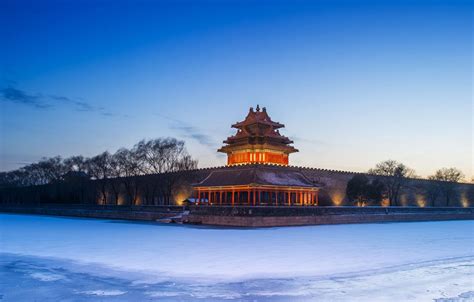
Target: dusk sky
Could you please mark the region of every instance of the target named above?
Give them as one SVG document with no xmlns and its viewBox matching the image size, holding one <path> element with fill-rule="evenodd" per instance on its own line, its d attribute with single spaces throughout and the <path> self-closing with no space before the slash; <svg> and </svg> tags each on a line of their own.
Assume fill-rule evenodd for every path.
<svg viewBox="0 0 474 302">
<path fill-rule="evenodd" d="M 91 156 L 106 150 L 114 152 L 121 147 L 130 147 L 141 139 L 171 136 L 185 140 L 189 152 L 198 159 L 200 168 L 225 165 L 225 156 L 216 152 L 226 137 L 235 132 L 229 126 L 244 118 L 250 106 L 265 106 L 270 116 L 287 127 L 280 132 L 293 139 L 300 152 L 290 156 L 290 164 L 294 165 L 355 171 L 366 171 L 382 160 L 395 159 L 415 169 L 418 175 L 427 176 L 442 167 L 458 167 L 470 180 L 473 173 L 473 146 L 472 61 L 473 7 L 470 1 L 447 0 L 401 1 L 136 1 L 35 1 L 31 2 L 3 0 L 0 4 L 0 32 L 2 39 L 0 52 L 0 170 L 11 170 L 45 157 L 78 155 Z"/>
</svg>

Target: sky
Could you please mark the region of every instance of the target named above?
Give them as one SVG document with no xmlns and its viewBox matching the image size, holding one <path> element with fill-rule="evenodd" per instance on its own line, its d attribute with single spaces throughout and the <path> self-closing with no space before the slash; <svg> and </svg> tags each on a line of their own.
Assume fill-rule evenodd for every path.
<svg viewBox="0 0 474 302">
<path fill-rule="evenodd" d="M 273 120 L 286 124 L 281 133 L 291 138 L 299 152 L 290 156 L 291 165 L 364 172 L 382 160 L 393 159 L 405 163 L 421 176 L 428 176 L 440 167 L 456 167 L 462 170 L 468 181 L 473 175 L 473 43 L 473 4 L 465 0 L 384 1 L 317 0 L 309 1 L 85 1 L 42 1 L 2 0 L 0 4 L 0 32 L 2 39 L 0 52 L 0 171 L 12 170 L 45 157 L 81 155 L 92 156 L 106 150 L 114 152 L 121 147 L 132 147 L 138 140 L 170 136 L 185 140 L 189 153 L 199 160 L 199 167 L 225 166 L 226 156 L 216 152 L 226 137 L 234 133 L 231 124 L 244 119 L 250 106 L 264 106 Z"/>
</svg>

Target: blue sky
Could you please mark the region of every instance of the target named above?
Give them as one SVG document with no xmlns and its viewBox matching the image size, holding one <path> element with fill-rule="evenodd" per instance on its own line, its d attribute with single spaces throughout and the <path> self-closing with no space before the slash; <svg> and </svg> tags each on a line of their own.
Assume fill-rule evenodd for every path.
<svg viewBox="0 0 474 302">
<path fill-rule="evenodd" d="M 215 151 L 232 131 L 229 125 L 244 118 L 250 106 L 264 105 L 273 119 L 287 125 L 282 133 L 293 139 L 300 152 L 290 158 L 291 164 L 344 170 L 365 171 L 384 159 L 396 159 L 412 167 L 423 177 L 442 167 L 458 167 L 470 178 L 473 170 L 472 41 L 473 25 L 472 4 L 468 1 L 449 0 L 443 1 L 198 1 L 42 1 L 28 2 L 7 0 L 0 3 L 0 29 L 3 45 L 0 49 L 0 170 L 13 169 L 46 156 L 94 155 L 105 150 L 113 151 L 123 146 L 130 147 L 140 139 L 168 136 L 184 139 L 191 154 L 199 159 L 201 167 L 225 165 L 225 157 Z"/>
</svg>

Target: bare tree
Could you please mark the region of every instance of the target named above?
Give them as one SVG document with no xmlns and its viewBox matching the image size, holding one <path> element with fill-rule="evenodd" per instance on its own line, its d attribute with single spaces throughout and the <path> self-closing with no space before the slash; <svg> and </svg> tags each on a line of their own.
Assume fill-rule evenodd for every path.
<svg viewBox="0 0 474 302">
<path fill-rule="evenodd" d="M 174 138 L 159 138 L 146 141 L 145 139 L 135 145 L 132 151 L 136 154 L 136 157 L 139 162 L 139 168 L 142 174 L 153 174 L 177 171 L 181 169 L 178 163 L 182 162 L 185 157 L 189 156 L 186 150 L 184 141 L 181 141 Z"/>
<path fill-rule="evenodd" d="M 118 206 L 121 184 L 120 178 L 121 174 L 121 168 L 120 159 L 117 155 L 117 153 L 116 153 L 111 156 L 110 164 L 110 168 L 111 178 L 112 178 L 109 184 L 113 195 L 114 197 L 114 204 Z"/>
<path fill-rule="evenodd" d="M 60 157 L 44 158 L 40 161 L 12 171 L 0 173 L 0 188 L 40 185 L 63 182 L 67 182 L 68 186 L 80 193 L 80 201 L 84 200 L 87 181 L 92 177 L 96 186 L 96 193 L 101 204 L 109 203 L 109 192 L 113 194 L 115 205 L 119 200 L 119 194 L 124 190 L 132 206 L 137 203 L 141 187 L 146 184 L 142 195 L 146 196 L 146 202 L 155 204 L 160 189 L 163 202 L 169 204 L 174 189 L 183 182 L 183 173 L 173 173 L 197 168 L 197 162 L 186 151 L 184 142 L 173 138 L 160 138 L 150 140 L 142 140 L 131 149 L 120 148 L 114 155 L 104 152 L 91 158 L 86 159 L 82 156 L 73 156 L 64 160 Z M 156 177 L 148 177 L 146 181 L 140 176 L 144 174 L 157 174 Z"/>
<path fill-rule="evenodd" d="M 44 184 L 39 182 L 38 178 L 33 174 L 34 170 L 29 165 L 19 169 L 7 172 L 0 172 L 0 187 L 4 188 L 15 187 L 19 187 L 26 186 Z"/>
<path fill-rule="evenodd" d="M 64 159 L 64 163 L 66 171 L 81 172 L 87 172 L 87 167 L 86 160 L 83 156 L 79 155 L 80 156 L 74 156 Z"/>
<path fill-rule="evenodd" d="M 197 161 L 193 159 L 186 151 L 184 141 L 177 140 L 173 138 L 159 138 L 151 140 L 143 140 L 136 144 L 132 150 L 139 162 L 139 170 L 144 174 L 151 174 L 166 173 L 160 180 L 159 188 L 165 204 L 170 204 L 173 192 L 180 184 L 183 180 L 183 173 L 173 173 L 183 171 L 194 169 L 197 167 Z M 154 200 L 157 189 L 156 184 L 149 182 L 144 184 L 145 195 L 148 201 Z"/>
<path fill-rule="evenodd" d="M 132 205 L 136 205 L 138 199 L 139 187 L 139 182 L 138 177 L 140 174 L 140 163 L 137 155 L 135 151 L 124 148 L 120 148 L 114 155 L 115 159 L 117 160 L 118 168 L 120 172 L 121 180 L 125 188 L 125 190 L 131 204 Z"/>
<path fill-rule="evenodd" d="M 444 196 L 446 199 L 446 206 L 449 206 L 452 199 L 455 193 L 455 187 L 456 183 L 460 182 L 464 177 L 463 173 L 459 170 L 455 168 L 443 168 L 436 171 L 434 175 L 428 177 L 431 180 L 437 181 L 436 185 L 438 186 L 439 190 Z"/>
<path fill-rule="evenodd" d="M 370 180 L 366 175 L 360 174 L 356 174 L 348 181 L 346 188 L 346 196 L 358 206 L 365 206 L 371 203 L 380 204 L 383 198 L 384 187 L 382 183 L 378 179 Z"/>
<path fill-rule="evenodd" d="M 387 160 L 377 164 L 375 168 L 368 171 L 369 175 L 370 174 L 376 175 L 379 181 L 385 186 L 386 194 L 389 200 L 390 206 L 397 206 L 402 187 L 406 184 L 407 178 L 411 178 L 415 176 L 415 173 L 413 169 L 409 168 L 403 164 L 393 160 Z"/>
<path fill-rule="evenodd" d="M 67 170 L 60 156 L 51 158 L 42 158 L 39 162 L 27 165 L 19 169 L 13 171 L 7 172 L 4 178 L 11 186 L 23 186 L 38 185 L 47 184 L 59 181 L 62 179 Z"/>
<path fill-rule="evenodd" d="M 439 184 L 436 182 L 430 182 L 427 184 L 426 191 L 427 200 L 431 202 L 431 206 L 434 207 L 436 206 L 436 201 L 438 198 L 441 192 Z"/>
<path fill-rule="evenodd" d="M 185 171 L 197 169 L 198 161 L 192 158 L 190 155 L 186 154 L 178 161 L 176 169 L 179 171 Z"/>
<path fill-rule="evenodd" d="M 110 167 L 111 155 L 106 151 L 85 161 L 85 165 L 90 174 L 96 181 L 99 186 L 101 199 L 101 204 L 107 204 L 107 186 L 110 176 Z"/>
</svg>

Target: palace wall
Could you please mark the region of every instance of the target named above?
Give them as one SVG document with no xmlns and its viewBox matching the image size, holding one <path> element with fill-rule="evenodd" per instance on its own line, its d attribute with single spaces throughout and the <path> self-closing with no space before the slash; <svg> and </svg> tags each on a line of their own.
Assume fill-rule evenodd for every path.
<svg viewBox="0 0 474 302">
<path fill-rule="evenodd" d="M 398 206 L 417 206 L 422 207 L 429 206 L 458 206 L 463 207 L 470 206 L 474 206 L 474 184 L 462 183 L 453 184 L 453 191 L 449 205 L 447 204 L 446 198 L 441 191 L 436 194 L 430 193 L 437 182 L 424 179 L 407 179 L 406 183 L 402 185 Z M 375 179 L 375 176 L 370 174 L 350 172 L 311 168 L 307 168 L 295 167 L 307 176 L 311 180 L 322 185 L 320 196 L 320 203 L 327 206 L 352 205 L 346 195 L 346 190 L 347 184 L 352 177 L 357 174 L 364 174 L 371 180 Z M 388 201 L 384 202 L 388 205 Z"/>
<path fill-rule="evenodd" d="M 130 178 L 109 179 L 105 184 L 102 180 L 87 180 L 82 179 L 55 183 L 46 185 L 14 188 L 0 188 L 0 203 L 7 204 L 33 204 L 50 203 L 73 204 L 102 204 L 101 191 L 105 187 L 107 198 L 107 204 L 116 204 L 114 189 L 117 193 L 117 204 L 122 205 L 131 205 L 131 194 L 127 190 L 124 180 L 129 180 L 127 185 L 131 184 L 137 188 L 136 199 L 136 205 L 167 205 L 180 204 L 192 195 L 192 184 L 200 182 L 214 170 L 238 169 L 238 167 L 224 167 L 206 168 L 183 172 L 147 175 Z M 448 205 L 443 194 L 430 194 L 430 190 L 436 183 L 432 181 L 419 179 L 409 179 L 401 189 L 400 206 L 415 206 L 424 207 L 431 206 L 452 206 L 461 207 L 474 206 L 474 184 L 459 183 L 453 185 L 454 189 L 451 200 Z M 319 201 L 321 206 L 346 206 L 353 205 L 346 196 L 346 187 L 349 180 L 358 173 L 311 168 L 288 166 L 290 167 L 277 167 L 283 170 L 296 170 L 301 172 L 309 179 L 320 187 Z M 370 178 L 374 178 L 374 175 L 366 175 Z"/>
<path fill-rule="evenodd" d="M 218 207 L 212 206 L 191 206 L 186 208 L 174 206 L 115 206 L 93 205 L 69 205 L 47 204 L 34 206 L 14 205 L 0 205 L 0 213 L 34 214 L 94 218 L 157 221 L 168 223 L 172 222 L 233 227 L 265 227 L 334 224 L 424 221 L 449 220 L 474 220 L 474 208 L 444 207 L 433 208 L 429 207 L 422 208 L 416 207 L 355 207 L 351 206 L 343 207 L 280 207 L 268 206 L 250 207 L 246 206 L 240 207 L 222 206 Z"/>
<path fill-rule="evenodd" d="M 430 221 L 445 220 L 470 220 L 474 219 L 474 208 L 442 207 L 433 208 L 429 207 L 424 208 L 414 207 L 355 207 L 351 206 L 343 207 L 232 207 L 228 206 L 218 207 L 201 207 L 197 206 L 190 209 L 190 214 L 185 218 L 184 222 L 198 224 L 221 226 L 242 227 L 265 227 L 311 225 L 332 224 L 369 223 L 392 222 Z"/>
</svg>

